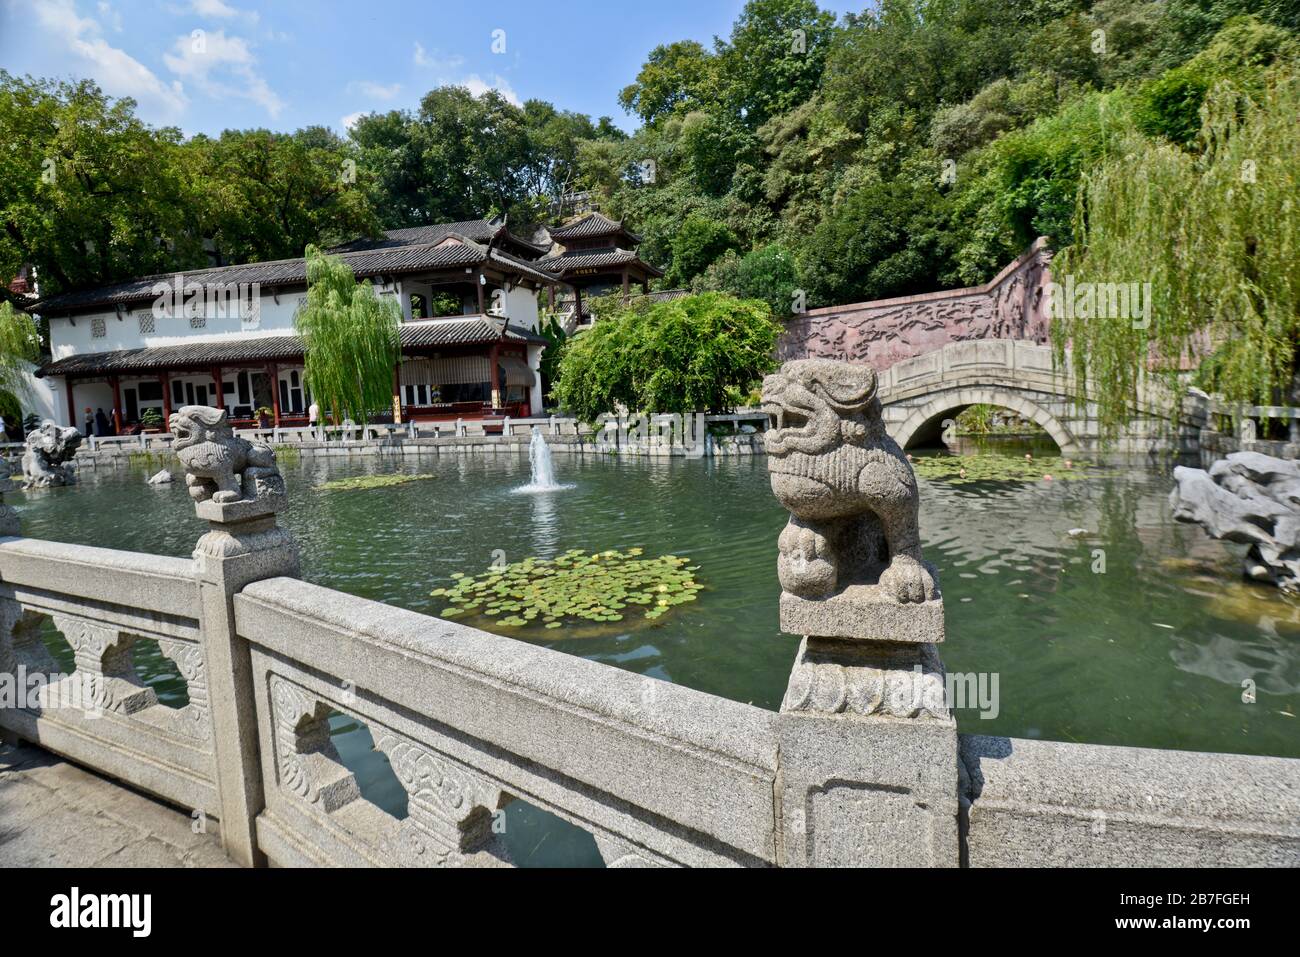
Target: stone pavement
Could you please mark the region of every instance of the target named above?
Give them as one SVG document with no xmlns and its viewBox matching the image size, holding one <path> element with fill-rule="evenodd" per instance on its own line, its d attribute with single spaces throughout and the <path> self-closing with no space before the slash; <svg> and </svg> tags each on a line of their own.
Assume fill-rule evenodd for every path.
<svg viewBox="0 0 1300 957">
<path fill-rule="evenodd" d="M 13 746 L 0 743 L 0 867 L 234 867 L 221 848 L 217 822 L 208 819 L 205 833 L 194 834 L 190 815 L 70 763 L 42 749 L 24 744 Z"/>
</svg>

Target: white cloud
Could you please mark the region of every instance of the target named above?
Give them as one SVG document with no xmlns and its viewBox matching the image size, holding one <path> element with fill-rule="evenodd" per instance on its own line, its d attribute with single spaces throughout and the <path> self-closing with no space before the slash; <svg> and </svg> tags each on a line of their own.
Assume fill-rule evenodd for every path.
<svg viewBox="0 0 1300 957">
<path fill-rule="evenodd" d="M 285 104 L 256 70 L 257 61 L 243 38 L 218 30 L 213 32 L 195 31 L 192 35 L 179 37 L 163 59 L 168 68 L 179 77 L 192 82 L 202 91 L 212 97 L 238 97 L 250 100 L 260 105 L 275 119 Z"/>
<path fill-rule="evenodd" d="M 365 111 L 358 111 L 340 118 L 339 125 L 345 130 L 350 130 L 362 116 L 367 115 Z"/>
<path fill-rule="evenodd" d="M 194 13 L 205 18 L 218 19 L 244 18 L 253 23 L 258 22 L 259 16 L 258 12 L 238 9 L 230 6 L 221 0 L 191 0 L 191 8 Z"/>
<path fill-rule="evenodd" d="M 35 24 L 65 45 L 70 52 L 90 64 L 88 73 L 111 96 L 134 98 L 144 110 L 159 113 L 164 121 L 173 122 L 186 108 L 188 101 L 179 83 L 166 84 L 147 67 L 119 48 L 112 46 L 103 38 L 101 25 L 93 19 L 80 16 L 71 0 L 43 0 L 28 3 Z M 101 5 L 101 14 L 109 12 Z"/>
<path fill-rule="evenodd" d="M 483 79 L 477 74 L 472 74 L 456 82 L 456 85 L 464 86 L 477 98 L 489 90 L 496 90 L 502 97 L 515 106 L 522 107 L 522 102 L 509 83 L 499 75 L 494 75 L 490 82 Z"/>
<path fill-rule="evenodd" d="M 453 70 L 464 64 L 464 58 L 457 55 L 444 56 L 435 50 L 431 55 L 424 47 L 417 40 L 414 44 L 413 63 L 424 68 L 445 71 Z"/>
<path fill-rule="evenodd" d="M 385 100 L 390 100 L 397 96 L 403 87 L 399 82 L 387 86 L 370 81 L 360 81 L 349 84 L 349 90 L 359 92 L 363 95 L 374 99 Z"/>
<path fill-rule="evenodd" d="M 115 10 L 110 3 L 101 1 L 97 5 L 100 17 L 104 24 L 111 27 L 116 32 L 122 32 L 123 28 L 123 21 L 120 13 Z"/>
</svg>

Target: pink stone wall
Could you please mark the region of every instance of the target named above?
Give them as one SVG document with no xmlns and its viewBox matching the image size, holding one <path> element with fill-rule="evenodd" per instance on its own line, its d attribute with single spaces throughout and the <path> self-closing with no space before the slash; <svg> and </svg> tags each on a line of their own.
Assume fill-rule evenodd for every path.
<svg viewBox="0 0 1300 957">
<path fill-rule="evenodd" d="M 1042 237 L 987 285 L 900 298 L 816 309 L 789 320 L 776 350 L 781 361 L 813 357 L 836 358 L 865 363 L 881 371 L 900 361 L 922 355 L 954 341 L 978 339 L 1019 339 L 1047 343 L 1050 323 L 1043 302 L 1043 289 L 1050 280 L 1051 253 Z"/>
</svg>

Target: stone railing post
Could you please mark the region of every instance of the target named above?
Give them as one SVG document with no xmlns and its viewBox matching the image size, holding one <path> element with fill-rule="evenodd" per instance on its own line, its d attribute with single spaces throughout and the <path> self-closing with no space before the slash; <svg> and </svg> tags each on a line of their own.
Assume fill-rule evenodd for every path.
<svg viewBox="0 0 1300 957">
<path fill-rule="evenodd" d="M 778 543 L 781 629 L 802 639 L 778 719 L 778 854 L 782 866 L 959 866 L 957 733 L 945 696 L 945 674 L 936 646 L 944 639 L 944 610 L 935 570 L 920 555 L 916 478 L 900 449 L 885 433 L 872 370 L 827 359 L 792 361 L 764 382 L 764 406 L 777 424 L 764 434 L 773 491 L 792 516 Z"/>
<path fill-rule="evenodd" d="M 208 677 L 222 844 L 229 857 L 248 867 L 266 863 L 256 843 L 256 819 L 264 804 L 251 660 L 247 643 L 236 633 L 233 598 L 247 584 L 269 578 L 299 575 L 298 549 L 289 532 L 277 526 L 276 513 L 286 505 L 285 488 L 271 449 L 233 436 L 224 411 L 206 407 L 185 407 L 173 415 L 171 426 L 198 517 L 209 522 L 210 530 L 199 539 L 194 554 L 200 605 L 202 639 Z"/>
<path fill-rule="evenodd" d="M 4 493 L 18 490 L 18 485 L 9 476 L 9 462 L 0 460 L 0 468 L 3 472 L 0 476 L 0 537 L 18 536 L 21 534 L 18 513 L 14 507 L 4 503 Z"/>
</svg>

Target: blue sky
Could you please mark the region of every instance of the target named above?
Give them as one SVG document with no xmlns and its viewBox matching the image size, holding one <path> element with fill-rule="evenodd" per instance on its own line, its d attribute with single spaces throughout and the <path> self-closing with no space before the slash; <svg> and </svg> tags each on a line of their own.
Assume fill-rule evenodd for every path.
<svg viewBox="0 0 1300 957">
<path fill-rule="evenodd" d="M 536 97 L 595 116 L 608 115 L 627 130 L 636 125 L 619 107 L 616 94 L 634 78 L 650 49 L 661 43 L 690 38 L 709 44 L 714 34 L 727 36 L 744 0 L 606 0 L 599 2 L 492 0 L 273 0 L 0 0 L 0 67 L 20 75 L 94 78 L 110 95 L 135 97 L 141 117 L 155 125 L 177 125 L 188 135 L 254 127 L 289 130 L 316 123 L 342 130 L 349 117 L 368 111 L 415 107 L 425 90 L 455 82 L 478 92 L 492 86 L 516 102 Z M 821 0 L 821 6 L 838 14 L 863 9 L 867 0 Z"/>
</svg>

